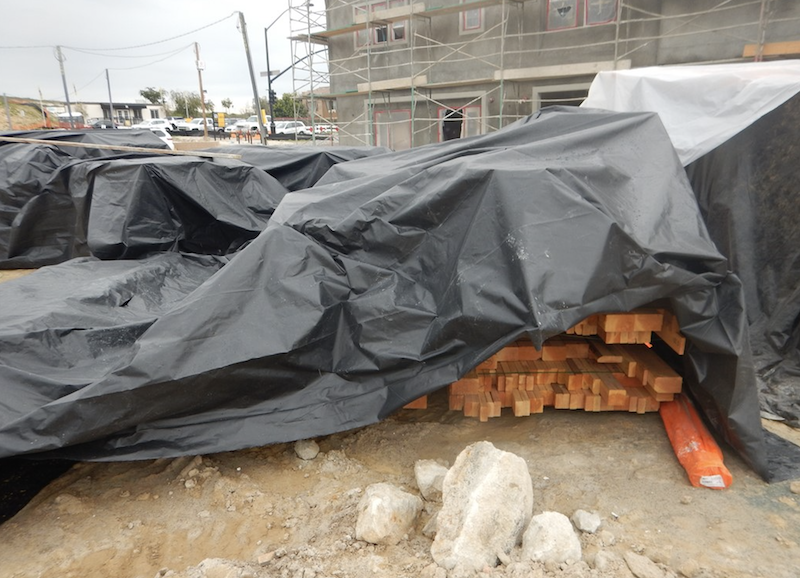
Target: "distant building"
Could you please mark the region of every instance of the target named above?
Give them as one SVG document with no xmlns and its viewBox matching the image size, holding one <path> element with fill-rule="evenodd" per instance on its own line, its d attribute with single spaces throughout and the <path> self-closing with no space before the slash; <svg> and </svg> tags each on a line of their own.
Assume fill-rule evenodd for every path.
<svg viewBox="0 0 800 578">
<path fill-rule="evenodd" d="M 725 2 L 701 2 L 689 0 L 326 0 L 325 30 L 312 33 L 311 42 L 327 45 L 330 94 L 323 97 L 334 100 L 341 144 L 373 144 L 399 149 L 489 132 L 551 104 L 581 104 L 597 71 L 678 64 L 737 62 L 800 56 L 800 3 L 796 0 L 732 0 Z"/>
<path fill-rule="evenodd" d="M 71 119 L 66 103 L 49 101 L 43 104 L 47 114 L 44 127 L 54 127 L 69 128 L 73 125 L 78 129 L 92 124 L 95 120 L 104 119 L 111 119 L 109 102 L 78 102 L 70 104 L 72 114 Z M 161 105 L 155 105 L 148 103 L 113 103 L 115 121 L 123 125 L 129 126 L 151 118 L 167 118 L 166 109 Z M 28 100 L 28 104 L 38 109 L 40 105 L 39 101 Z"/>
</svg>

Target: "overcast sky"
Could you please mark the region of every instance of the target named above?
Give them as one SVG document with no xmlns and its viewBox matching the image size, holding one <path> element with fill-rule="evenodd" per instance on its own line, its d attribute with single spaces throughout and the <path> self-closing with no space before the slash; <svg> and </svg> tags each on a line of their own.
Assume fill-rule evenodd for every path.
<svg viewBox="0 0 800 578">
<path fill-rule="evenodd" d="M 109 69 L 112 97 L 115 103 L 141 101 L 139 91 L 149 86 L 166 90 L 200 92 L 193 43 L 199 43 L 201 59 L 204 63 L 203 86 L 209 99 L 221 110 L 221 100 L 228 98 L 233 101 L 232 113 L 237 113 L 252 103 L 253 96 L 242 35 L 238 28 L 238 10 L 244 14 L 259 96 L 266 96 L 268 80 L 259 74 L 266 69 L 264 28 L 269 26 L 270 65 L 273 70 L 282 70 L 291 65 L 292 51 L 289 37 L 298 24 L 290 25 L 290 13 L 280 14 L 289 7 L 288 0 L 133 0 L 0 0 L 0 92 L 9 96 L 37 98 L 64 100 L 64 92 L 55 46 L 62 46 L 70 101 L 108 102 L 105 70 Z M 279 96 L 293 90 L 290 71 L 272 84 Z"/>
</svg>

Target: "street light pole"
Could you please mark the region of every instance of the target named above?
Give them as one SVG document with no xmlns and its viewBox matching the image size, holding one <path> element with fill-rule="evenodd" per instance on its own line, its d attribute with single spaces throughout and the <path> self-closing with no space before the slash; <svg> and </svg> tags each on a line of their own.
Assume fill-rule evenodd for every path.
<svg viewBox="0 0 800 578">
<path fill-rule="evenodd" d="M 271 24 L 264 28 L 265 41 L 266 61 L 267 72 L 268 94 L 267 93 L 268 98 L 270 117 L 270 134 L 274 134 L 275 128 L 274 114 L 273 105 L 271 97 L 272 93 L 272 72 L 270 68 L 269 57 L 268 34 L 268 30 L 291 9 L 291 6 L 285 9 L 275 18 Z"/>
</svg>

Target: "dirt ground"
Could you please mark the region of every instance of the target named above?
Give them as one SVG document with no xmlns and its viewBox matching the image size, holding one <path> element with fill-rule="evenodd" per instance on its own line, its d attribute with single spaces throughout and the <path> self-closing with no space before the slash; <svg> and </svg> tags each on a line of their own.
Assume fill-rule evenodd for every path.
<svg viewBox="0 0 800 578">
<path fill-rule="evenodd" d="M 571 516 L 577 508 L 597 512 L 604 522 L 596 534 L 582 534 L 583 561 L 563 568 L 522 565 L 515 550 L 508 565 L 485 569 L 484 574 L 520 577 L 562 576 L 576 578 L 632 575 L 626 567 L 598 563 L 608 554 L 641 553 L 659 564 L 665 575 L 695 578 L 797 578 L 800 558 L 800 496 L 790 492 L 791 481 L 766 484 L 728 450 L 725 459 L 735 481 L 730 489 L 719 491 L 691 487 L 676 460 L 658 414 L 598 413 L 556 410 L 520 419 L 508 413 L 485 424 L 447 409 L 444 395 L 433 395 L 428 410 L 403 410 L 379 424 L 317 439 L 321 452 L 308 462 L 297 457 L 291 443 L 213 455 L 128 463 L 79 463 L 37 495 L 30 504 L 0 528 L 0 577 L 121 578 L 125 577 L 234 578 L 269 576 L 308 578 L 380 576 L 434 578 L 429 539 L 421 530 L 438 505 L 428 503 L 413 532 L 396 546 L 375 546 L 355 539 L 356 507 L 365 487 L 374 482 L 388 482 L 417 493 L 413 468 L 417 459 L 438 459 L 450 465 L 468 444 L 485 439 L 526 459 L 534 484 L 534 513 L 553 510 Z"/>
</svg>

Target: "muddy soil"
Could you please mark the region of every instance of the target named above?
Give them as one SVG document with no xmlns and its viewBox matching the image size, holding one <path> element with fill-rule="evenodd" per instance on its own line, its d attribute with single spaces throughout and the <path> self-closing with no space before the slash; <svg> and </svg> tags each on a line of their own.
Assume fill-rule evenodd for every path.
<svg viewBox="0 0 800 578">
<path fill-rule="evenodd" d="M 0 528 L 0 577 L 123 578 L 233 578 L 279 576 L 294 578 L 439 577 L 430 554 L 431 539 L 421 532 L 437 505 L 428 503 L 413 532 L 396 546 L 376 546 L 355 539 L 356 507 L 366 485 L 386 481 L 415 493 L 414 464 L 417 459 L 436 459 L 450 464 L 469 443 L 484 440 L 526 459 L 534 486 L 534 513 L 557 511 L 570 516 L 577 508 L 597 512 L 604 522 L 596 534 L 582 534 L 583 561 L 564 568 L 524 565 L 515 551 L 510 564 L 485 569 L 484 575 L 575 577 L 633 576 L 625 565 L 608 564 L 629 552 L 643 554 L 659 564 L 662 575 L 695 578 L 797 578 L 800 558 L 800 495 L 792 493 L 792 480 L 767 485 L 736 456 L 726 449 L 726 464 L 734 476 L 733 487 L 720 491 L 691 487 L 676 460 L 658 414 L 594 413 L 554 410 L 521 419 L 508 414 L 485 423 L 447 410 L 444 395 L 433 395 L 428 410 L 403 410 L 380 424 L 317 439 L 321 452 L 311 461 L 298 458 L 291 443 L 213 455 L 128 463 L 80 463 L 37 495 L 30 504 Z"/>
</svg>

